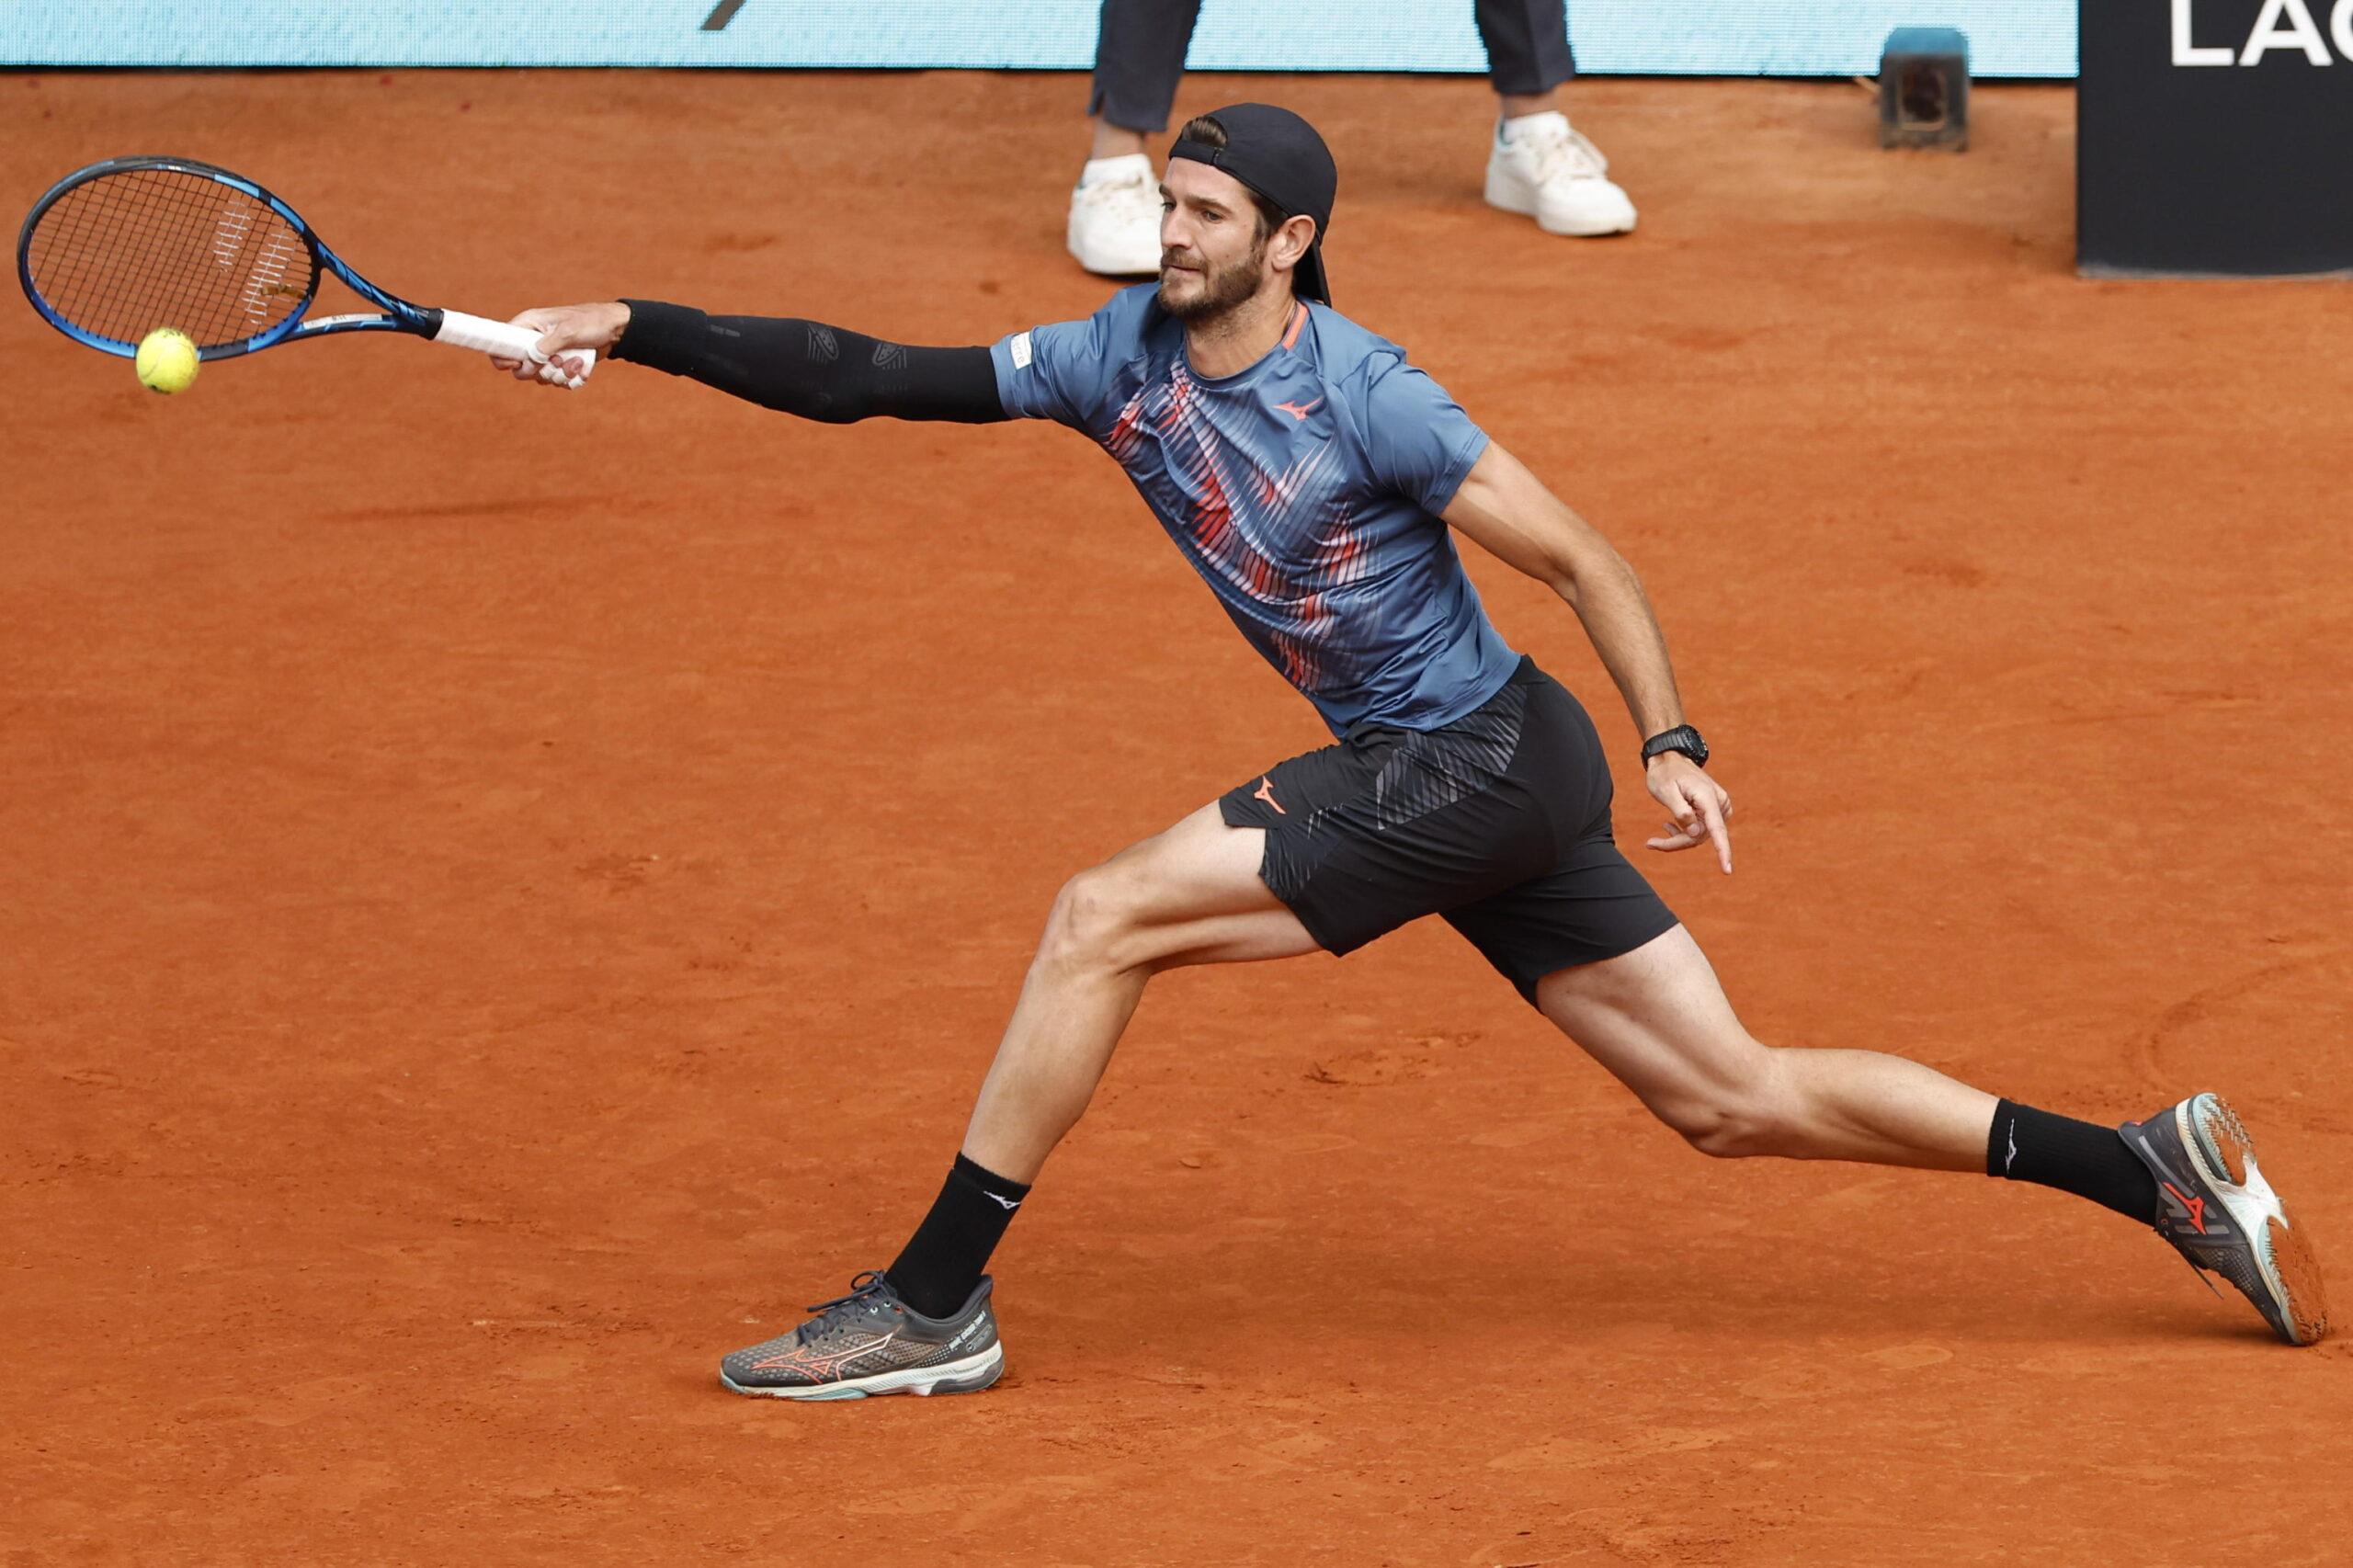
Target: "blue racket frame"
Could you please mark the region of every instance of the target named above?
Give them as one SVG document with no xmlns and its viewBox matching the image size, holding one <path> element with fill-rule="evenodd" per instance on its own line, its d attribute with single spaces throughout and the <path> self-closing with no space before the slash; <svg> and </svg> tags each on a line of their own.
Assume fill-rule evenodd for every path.
<svg viewBox="0 0 2353 1568">
<path fill-rule="evenodd" d="M 35 204 L 19 231 L 17 254 L 19 282 L 28 301 L 51 326 L 80 344 L 120 358 L 135 358 L 139 345 L 91 333 L 60 315 L 41 295 L 30 277 L 30 239 L 41 218 L 59 200 L 79 186 L 116 174 L 143 170 L 176 172 L 210 179 L 262 201 L 282 218 L 304 242 L 314 262 L 309 290 L 291 313 L 264 332 L 238 341 L 201 347 L 199 358 L 208 361 L 238 357 L 281 343 L 362 331 L 398 331 L 431 339 L 440 331 L 444 312 L 405 301 L 372 284 L 337 256 L 289 204 L 256 182 L 222 168 L 188 159 L 156 155 L 111 159 L 82 168 L 57 183 Z M 321 274 L 330 271 L 382 314 L 346 314 L 308 320 Z"/>
</svg>

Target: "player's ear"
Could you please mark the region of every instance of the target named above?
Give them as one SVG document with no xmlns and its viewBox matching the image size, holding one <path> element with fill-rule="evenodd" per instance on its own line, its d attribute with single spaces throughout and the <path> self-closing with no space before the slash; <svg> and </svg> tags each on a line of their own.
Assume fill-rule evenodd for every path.
<svg viewBox="0 0 2353 1568">
<path fill-rule="evenodd" d="M 1276 234 L 1274 251 L 1284 268 L 1294 267 L 1314 243 L 1316 227 L 1313 218 L 1303 215 L 1294 215 L 1285 220 Z"/>
</svg>

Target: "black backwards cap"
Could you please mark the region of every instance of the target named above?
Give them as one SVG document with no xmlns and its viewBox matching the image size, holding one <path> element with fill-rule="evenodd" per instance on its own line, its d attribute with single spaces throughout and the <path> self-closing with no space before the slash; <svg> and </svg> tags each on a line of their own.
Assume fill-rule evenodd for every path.
<svg viewBox="0 0 2353 1568">
<path fill-rule="evenodd" d="M 1306 215 L 1316 222 L 1316 238 L 1293 272 L 1295 290 L 1302 297 L 1330 305 L 1330 293 L 1322 253 L 1336 187 L 1336 165 L 1323 139 L 1306 120 L 1288 109 L 1257 102 L 1221 108 L 1211 115 L 1225 131 L 1228 144 L 1221 148 L 1180 138 L 1171 149 L 1170 157 L 1199 161 L 1222 171 L 1271 203 L 1286 217 Z"/>
</svg>

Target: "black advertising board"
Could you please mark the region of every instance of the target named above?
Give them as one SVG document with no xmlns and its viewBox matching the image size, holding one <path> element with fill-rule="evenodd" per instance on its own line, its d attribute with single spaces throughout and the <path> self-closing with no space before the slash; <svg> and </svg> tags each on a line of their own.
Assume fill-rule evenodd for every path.
<svg viewBox="0 0 2353 1568">
<path fill-rule="evenodd" d="M 2353 0 L 2080 0 L 2080 73 L 2078 100 L 2078 265 L 2092 274 L 2290 275 L 2353 271 Z"/>
</svg>

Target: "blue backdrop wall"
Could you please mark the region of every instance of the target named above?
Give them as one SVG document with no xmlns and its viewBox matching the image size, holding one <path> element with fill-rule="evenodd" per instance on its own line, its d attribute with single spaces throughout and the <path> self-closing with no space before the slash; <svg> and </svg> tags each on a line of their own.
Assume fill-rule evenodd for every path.
<svg viewBox="0 0 2353 1568">
<path fill-rule="evenodd" d="M 0 0 L 0 63 L 123 65 L 650 65 L 671 66 L 1085 68 L 1092 60 L 1098 0 Z M 2052 0 L 1569 0 L 1571 35 L 1584 70 L 1598 74 L 1842 74 L 1874 73 L 1884 35 L 1897 24 L 1948 24 L 1967 31 L 1976 74 L 2068 78 L 2076 71 L 2075 6 Z M 1467 0 L 1205 0 L 1188 64 L 1196 70 L 1482 71 L 1484 63 Z"/>
</svg>

